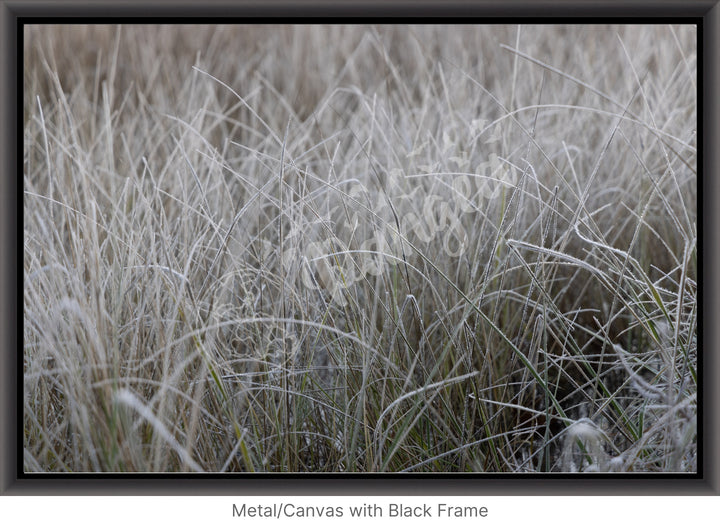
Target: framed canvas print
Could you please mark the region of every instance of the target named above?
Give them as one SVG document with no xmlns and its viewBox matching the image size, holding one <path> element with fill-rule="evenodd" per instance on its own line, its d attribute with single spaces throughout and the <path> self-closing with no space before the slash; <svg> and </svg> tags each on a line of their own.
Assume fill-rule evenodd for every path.
<svg viewBox="0 0 720 532">
<path fill-rule="evenodd" d="M 5 80 L 3 163 L 3 238 L 9 250 L 4 279 L 4 484 L 7 489 L 140 491 L 306 490 L 310 493 L 380 493 L 409 487 L 465 493 L 533 493 L 540 487 L 569 495 L 580 486 L 590 493 L 687 490 L 706 494 L 716 480 L 716 381 L 713 260 L 717 155 L 717 8 L 711 1 L 595 7 L 593 3 L 466 3 L 251 4 L 67 3 L 3 5 Z"/>
</svg>

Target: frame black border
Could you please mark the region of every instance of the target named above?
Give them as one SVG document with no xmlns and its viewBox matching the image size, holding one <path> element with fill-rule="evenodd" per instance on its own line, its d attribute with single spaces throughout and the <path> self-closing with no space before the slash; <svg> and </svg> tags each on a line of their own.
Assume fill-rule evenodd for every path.
<svg viewBox="0 0 720 532">
<path fill-rule="evenodd" d="M 719 394 L 714 384 L 720 383 L 720 366 L 714 355 L 718 349 L 718 330 L 703 326 L 720 313 L 717 298 L 718 279 L 702 272 L 714 272 L 720 258 L 716 247 L 706 245 L 718 231 L 718 204 L 720 185 L 716 179 L 720 158 L 717 148 L 720 125 L 720 108 L 717 95 L 720 84 L 720 0 L 534 0 L 452 0 L 446 3 L 435 0 L 307 0 L 206 0 L 200 5 L 192 0 L 32 1 L 0 1 L 0 80 L 3 96 L 0 100 L 0 232 L 0 250 L 12 250 L 0 263 L 0 355 L 0 494 L 15 495 L 387 495 L 391 494 L 454 495 L 720 495 L 720 441 Z M 199 16 L 206 22 L 226 22 L 229 17 L 243 18 L 249 22 L 272 21 L 319 22 L 340 17 L 354 23 L 370 17 L 381 22 L 430 22 L 468 21 L 467 16 L 493 23 L 524 21 L 533 22 L 674 22 L 697 23 L 702 80 L 698 102 L 699 139 L 703 156 L 698 162 L 701 222 L 698 229 L 702 259 L 699 274 L 700 294 L 701 398 L 699 406 L 699 474 L 616 475 L 460 474 L 293 474 L 236 475 L 146 474 L 23 474 L 17 405 L 22 390 L 22 376 L 18 373 L 21 354 L 22 273 L 19 269 L 22 211 L 18 188 L 18 163 L 22 156 L 22 127 L 18 99 L 22 93 L 22 24 L 49 22 L 130 22 L 142 18 L 144 22 L 196 22 Z"/>
</svg>

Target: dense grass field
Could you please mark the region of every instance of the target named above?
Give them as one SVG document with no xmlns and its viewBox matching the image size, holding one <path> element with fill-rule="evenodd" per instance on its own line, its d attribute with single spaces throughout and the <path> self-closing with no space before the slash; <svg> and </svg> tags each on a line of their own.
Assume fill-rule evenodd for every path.
<svg viewBox="0 0 720 532">
<path fill-rule="evenodd" d="M 693 26 L 138 26 L 26 26 L 24 40 L 24 254 L 23 432 L 25 472 L 697 472 L 697 33 Z"/>
</svg>

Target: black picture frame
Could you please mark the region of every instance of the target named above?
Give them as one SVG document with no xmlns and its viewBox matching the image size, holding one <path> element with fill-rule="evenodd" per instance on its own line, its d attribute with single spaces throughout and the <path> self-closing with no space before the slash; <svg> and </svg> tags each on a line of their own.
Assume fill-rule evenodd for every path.
<svg viewBox="0 0 720 532">
<path fill-rule="evenodd" d="M 0 290 L 0 428 L 0 494 L 11 495 L 293 495 L 360 495 L 365 494 L 486 495 L 720 495 L 720 451 L 719 396 L 716 386 L 720 381 L 718 328 L 712 326 L 720 315 L 717 278 L 713 274 L 720 263 L 715 237 L 720 229 L 717 205 L 720 199 L 718 134 L 720 125 L 720 108 L 717 95 L 720 91 L 720 0 L 598 1 L 561 0 L 449 1 L 398 0 L 334 1 L 267 0 L 263 2 L 216 0 L 202 2 L 143 0 L 103 1 L 0 1 L 0 67 L 3 87 L 0 108 L 1 216 L 0 249 L 7 252 L 1 261 Z M 375 19 L 390 22 L 429 20 L 444 22 L 482 18 L 484 22 L 637 22 L 646 20 L 699 23 L 702 93 L 699 103 L 703 152 L 700 167 L 701 258 L 701 317 L 698 328 L 701 351 L 701 401 L 699 410 L 701 469 L 696 475 L 657 474 L 653 475 L 555 475 L 550 477 L 520 474 L 496 475 L 382 475 L 276 474 L 269 475 L 107 474 L 23 474 L 18 404 L 22 402 L 22 274 L 20 270 L 22 244 L 21 179 L 18 160 L 22 158 L 22 119 L 20 102 L 22 87 L 22 25 L 28 23 L 165 21 L 171 23 L 200 17 L 212 22 L 240 16 L 246 22 L 280 19 L 284 22 L 328 21 L 338 18 L 348 22 Z"/>
</svg>

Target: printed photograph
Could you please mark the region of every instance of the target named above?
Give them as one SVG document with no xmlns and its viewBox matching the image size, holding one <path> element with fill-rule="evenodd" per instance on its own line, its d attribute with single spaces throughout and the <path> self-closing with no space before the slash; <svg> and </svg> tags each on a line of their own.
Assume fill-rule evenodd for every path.
<svg viewBox="0 0 720 532">
<path fill-rule="evenodd" d="M 34 24 L 22 26 L 22 191 L 23 255 L 21 435 L 23 473 L 432 473 L 481 474 L 698 473 L 698 27 L 694 25 L 502 25 Z"/>
</svg>

